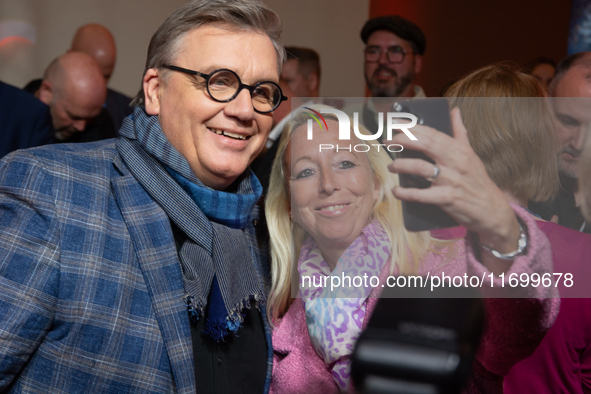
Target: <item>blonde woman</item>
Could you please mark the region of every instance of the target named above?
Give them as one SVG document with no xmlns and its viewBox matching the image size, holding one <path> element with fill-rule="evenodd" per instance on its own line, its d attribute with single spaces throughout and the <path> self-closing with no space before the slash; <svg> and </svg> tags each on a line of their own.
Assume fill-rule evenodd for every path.
<svg viewBox="0 0 591 394">
<path fill-rule="evenodd" d="M 500 288 L 501 280 L 496 274 L 547 272 L 551 267 L 551 255 L 547 240 L 526 211 L 510 204 L 488 176 L 482 164 L 469 145 L 459 112 L 453 112 L 454 139 L 427 127 L 412 128 L 419 142 L 409 142 L 404 135 L 394 137 L 392 143 L 423 151 L 435 160 L 437 164 L 401 159 L 392 162 L 384 150 L 371 149 L 367 152 L 318 148 L 339 145 L 337 119 L 326 115 L 327 131 L 313 126 L 313 140 L 306 139 L 307 114 L 296 115 L 284 131 L 273 167 L 266 205 L 266 215 L 271 237 L 272 271 L 272 287 L 267 310 L 274 323 L 274 369 L 271 390 L 276 393 L 327 392 L 346 391 L 351 388 L 349 362 L 355 340 L 367 324 L 381 287 L 363 287 L 352 293 L 330 293 L 327 287 L 309 285 L 300 289 L 301 299 L 292 299 L 294 271 L 325 281 L 333 275 L 378 275 L 382 284 L 388 275 L 440 273 L 459 277 L 464 274 L 494 275 L 495 286 Z M 528 355 L 539 342 L 556 315 L 557 302 L 542 298 L 544 289 L 530 287 L 521 290 L 528 299 L 487 300 L 487 328 L 470 383 L 470 392 L 497 390 L 501 387 L 502 379 L 514 363 Z M 403 226 L 400 199 L 432 203 L 436 202 L 460 223 L 478 235 L 480 241 L 462 240 L 446 242 L 435 240 L 427 233 L 409 233 Z M 390 172 L 416 174 L 432 180 L 432 188 L 424 190 L 403 189 L 397 185 L 397 177 Z M 362 144 L 360 140 L 353 136 L 350 145 Z M 485 295 L 494 295 L 496 288 L 484 290 Z M 526 238 L 527 248 L 521 246 Z"/>
</svg>

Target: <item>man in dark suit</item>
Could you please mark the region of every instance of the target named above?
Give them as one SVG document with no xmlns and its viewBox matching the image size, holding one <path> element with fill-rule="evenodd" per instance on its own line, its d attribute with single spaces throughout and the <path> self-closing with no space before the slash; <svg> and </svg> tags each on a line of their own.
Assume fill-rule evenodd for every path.
<svg viewBox="0 0 591 394">
<path fill-rule="evenodd" d="M 106 82 L 108 84 L 114 70 L 116 59 L 116 46 L 114 38 L 107 28 L 98 24 L 87 24 L 78 29 L 73 39 L 70 51 L 83 52 L 89 55 L 95 59 L 100 67 Z M 131 98 L 121 93 L 111 89 L 107 89 L 107 97 L 104 105 L 112 119 L 114 124 L 115 130 L 119 130 L 124 118 L 133 112 L 130 106 Z"/>
<path fill-rule="evenodd" d="M 18 149 L 23 149 L 52 143 L 54 138 L 54 133 L 48 106 L 33 97 L 29 94 L 13 86 L 0 82 L 0 157 Z"/>
</svg>

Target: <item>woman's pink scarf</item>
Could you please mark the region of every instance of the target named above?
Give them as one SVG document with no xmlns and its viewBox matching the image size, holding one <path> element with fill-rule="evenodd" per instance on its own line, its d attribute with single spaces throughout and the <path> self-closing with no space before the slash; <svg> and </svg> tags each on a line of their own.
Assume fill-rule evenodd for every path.
<svg viewBox="0 0 591 394">
<path fill-rule="evenodd" d="M 314 348 L 327 365 L 333 364 L 332 374 L 341 391 L 345 391 L 349 385 L 350 375 L 350 357 L 353 352 L 354 345 L 361 332 L 366 311 L 367 299 L 373 288 L 371 282 L 376 287 L 381 270 L 391 257 L 391 243 L 379 222 L 373 221 L 362 230 L 362 234 L 352 243 L 339 259 L 334 270 L 330 273 L 330 268 L 312 237 L 308 238 L 303 245 L 298 264 L 300 277 L 302 301 L 304 302 L 308 331 Z M 331 286 L 337 284 L 337 277 L 340 286 Z"/>
</svg>

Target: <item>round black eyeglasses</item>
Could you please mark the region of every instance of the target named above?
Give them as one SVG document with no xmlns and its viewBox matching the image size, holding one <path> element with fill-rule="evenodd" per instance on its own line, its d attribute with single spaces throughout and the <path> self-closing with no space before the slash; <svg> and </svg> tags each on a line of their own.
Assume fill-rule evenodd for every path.
<svg viewBox="0 0 591 394">
<path fill-rule="evenodd" d="M 269 81 L 258 82 L 254 86 L 243 84 L 238 76 L 234 71 L 227 69 L 220 69 L 208 74 L 171 65 L 163 65 L 162 67 L 167 69 L 201 77 L 205 79 L 208 93 L 212 99 L 218 102 L 229 102 L 236 98 L 242 89 L 247 89 L 251 95 L 254 110 L 259 113 L 268 113 L 274 111 L 287 97 L 283 96 L 281 88 L 275 82 Z"/>
<path fill-rule="evenodd" d="M 378 46 L 370 46 L 366 47 L 365 52 L 365 57 L 367 62 L 377 62 L 380 58 L 383 52 L 386 52 L 388 61 L 393 64 L 402 63 L 404 60 L 406 53 L 407 53 L 405 49 L 398 45 L 387 47 L 386 49 Z"/>
</svg>

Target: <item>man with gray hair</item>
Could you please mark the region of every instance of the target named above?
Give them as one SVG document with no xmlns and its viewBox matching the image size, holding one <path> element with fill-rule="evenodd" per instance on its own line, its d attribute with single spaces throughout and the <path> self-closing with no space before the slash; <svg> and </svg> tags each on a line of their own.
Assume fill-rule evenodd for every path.
<svg viewBox="0 0 591 394">
<path fill-rule="evenodd" d="M 545 220 L 553 220 L 564 226 L 591 234 L 591 224 L 587 222 L 581 213 L 580 208 L 582 198 L 578 185 L 580 166 L 579 161 L 585 138 L 589 131 L 591 124 L 591 52 L 581 52 L 570 56 L 561 61 L 557 68 L 556 73 L 550 85 L 549 90 L 557 120 L 557 131 L 561 145 L 558 158 L 561 183 L 561 188 L 555 200 L 539 203 L 529 202 L 529 208 Z"/>
<path fill-rule="evenodd" d="M 270 326 L 265 312 L 269 281 L 266 228 L 260 204 L 262 188 L 248 166 L 263 148 L 272 124 L 271 114 L 285 98 L 277 82 L 285 54 L 279 39 L 281 27 L 279 19 L 261 0 L 197 1 L 177 9 L 157 30 L 149 45 L 146 66 L 132 116 L 125 119 L 119 139 L 88 144 L 57 145 L 9 154 L 0 164 L 0 391 L 36 393 L 73 392 L 100 393 L 206 393 L 267 392 L 270 384 L 272 357 Z"/>
</svg>

